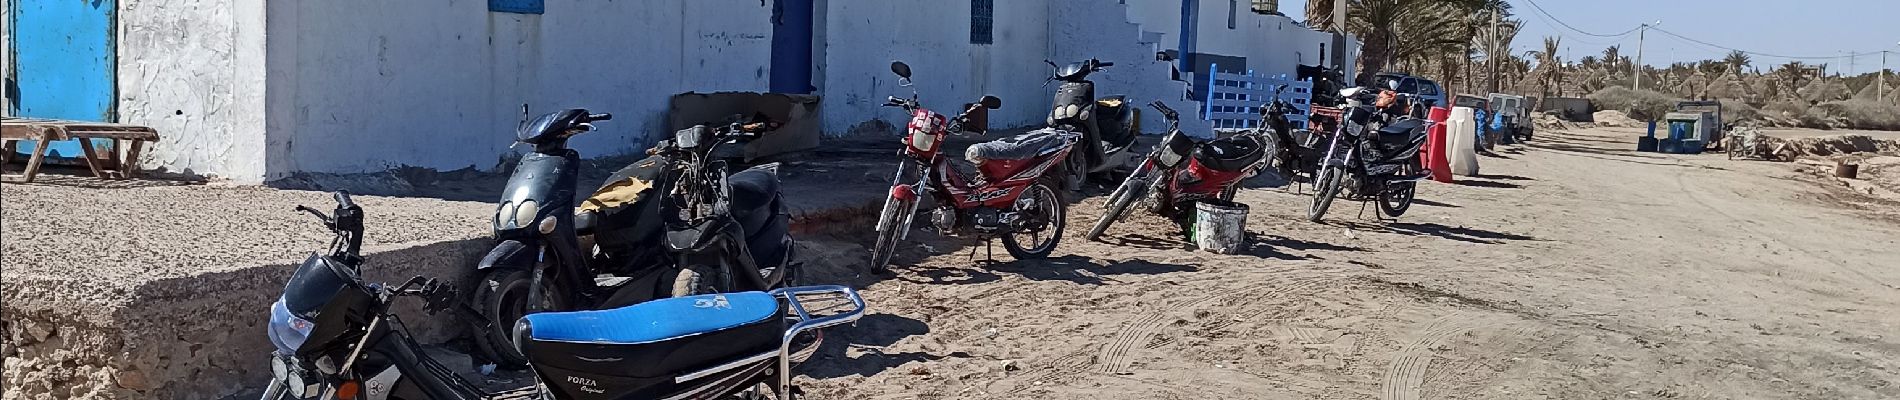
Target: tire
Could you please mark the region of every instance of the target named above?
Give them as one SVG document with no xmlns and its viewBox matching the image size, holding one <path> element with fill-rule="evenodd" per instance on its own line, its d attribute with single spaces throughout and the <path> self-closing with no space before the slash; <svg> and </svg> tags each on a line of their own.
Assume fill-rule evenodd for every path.
<svg viewBox="0 0 1900 400">
<path fill-rule="evenodd" d="M 871 252 L 870 268 L 873 273 L 883 274 L 889 272 L 889 263 L 903 234 L 910 228 L 908 216 L 915 210 L 916 200 L 903 201 L 893 197 L 888 197 L 880 216 L 879 223 L 876 232 L 877 237 Z"/>
<path fill-rule="evenodd" d="M 1108 227 L 1118 220 L 1135 201 L 1145 195 L 1149 185 L 1146 175 L 1146 172 L 1155 170 L 1151 169 L 1144 171 L 1137 171 L 1122 183 L 1111 195 L 1104 213 L 1085 237 L 1086 240 L 1098 240 Z"/>
<path fill-rule="evenodd" d="M 1054 190 L 1049 182 L 1044 181 L 1032 185 L 1025 191 L 1024 196 L 1035 196 L 1038 212 L 1050 214 L 1044 216 L 1046 225 L 1043 227 L 1048 234 L 1048 239 L 1034 248 L 1026 248 L 1018 242 L 1014 232 L 1002 236 L 1003 243 L 1008 253 L 1017 260 L 1042 259 L 1050 255 L 1059 243 L 1066 224 L 1066 205 L 1059 193 Z"/>
<path fill-rule="evenodd" d="M 1389 188 L 1379 194 L 1379 208 L 1386 216 L 1395 218 L 1404 214 L 1413 203 L 1416 193 L 1416 182 L 1407 181 L 1398 183 L 1396 188 Z"/>
<path fill-rule="evenodd" d="M 1320 222 L 1340 188 L 1343 178 L 1344 171 L 1342 167 L 1327 166 L 1322 168 L 1315 180 L 1315 191 L 1308 212 L 1307 219 L 1311 222 Z"/>
<path fill-rule="evenodd" d="M 527 367 L 528 360 L 519 353 L 512 338 L 512 330 L 518 319 L 526 314 L 527 299 L 533 275 L 530 271 L 517 268 L 497 268 L 483 271 L 483 276 L 472 293 L 471 304 L 479 313 L 485 322 L 492 324 L 495 329 L 473 334 L 476 350 L 485 358 L 496 363 L 499 367 L 516 370 Z M 556 300 L 562 298 L 554 288 L 544 284 L 543 293 L 543 309 L 563 309 Z"/>
</svg>

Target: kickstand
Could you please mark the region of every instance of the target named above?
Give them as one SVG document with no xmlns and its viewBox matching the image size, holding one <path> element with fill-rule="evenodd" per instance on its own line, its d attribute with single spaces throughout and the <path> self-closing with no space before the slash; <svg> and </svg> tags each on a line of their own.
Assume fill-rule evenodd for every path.
<svg viewBox="0 0 1900 400">
<path fill-rule="evenodd" d="M 1368 202 L 1363 200 L 1359 202 L 1361 203 L 1361 207 L 1357 215 L 1358 219 L 1363 219 L 1366 209 Z M 1377 216 L 1375 213 L 1375 217 Z"/>
</svg>

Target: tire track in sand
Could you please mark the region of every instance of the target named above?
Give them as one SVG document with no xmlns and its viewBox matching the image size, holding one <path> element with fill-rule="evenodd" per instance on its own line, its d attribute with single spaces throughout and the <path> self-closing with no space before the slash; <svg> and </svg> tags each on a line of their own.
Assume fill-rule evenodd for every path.
<svg viewBox="0 0 1900 400">
<path fill-rule="evenodd" d="M 1274 297 L 1287 292 L 1317 285 L 1317 279 L 1312 277 L 1287 277 L 1276 282 L 1268 282 L 1199 297 L 1179 305 L 1168 306 L 1162 310 L 1149 312 L 1119 330 L 1115 340 L 1105 347 L 1095 360 L 1097 365 L 1096 372 L 1117 375 L 1130 374 L 1132 362 L 1128 355 L 1129 351 L 1138 346 L 1145 347 L 1152 342 L 1152 336 L 1164 325 L 1163 321 L 1179 312 L 1191 312 L 1206 304 L 1241 296 L 1251 296 L 1256 300 Z"/>
<path fill-rule="evenodd" d="M 1402 348 L 1388 367 L 1381 387 L 1380 398 L 1384 400 L 1415 400 L 1421 398 L 1421 388 L 1424 384 L 1427 367 L 1435 356 L 1432 350 L 1454 336 L 1474 329 L 1499 324 L 1494 319 L 1474 317 L 1459 312 L 1431 321 L 1423 331 L 1422 335 Z"/>
</svg>

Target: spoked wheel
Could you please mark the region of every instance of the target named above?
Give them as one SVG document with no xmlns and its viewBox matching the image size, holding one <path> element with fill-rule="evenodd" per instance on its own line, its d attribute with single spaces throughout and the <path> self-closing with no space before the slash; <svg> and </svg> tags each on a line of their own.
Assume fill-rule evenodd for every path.
<svg viewBox="0 0 1900 400">
<path fill-rule="evenodd" d="M 1135 201 L 1145 196 L 1150 186 L 1149 182 L 1153 179 L 1155 168 L 1149 167 L 1144 167 L 1131 174 L 1109 197 L 1104 213 L 1091 229 L 1085 238 L 1089 240 L 1098 240 L 1108 227 L 1118 220 Z"/>
<path fill-rule="evenodd" d="M 1379 196 L 1379 208 L 1387 216 L 1397 218 L 1409 209 L 1415 197 L 1416 182 L 1408 181 L 1393 184 L 1396 186 L 1381 192 Z"/>
<path fill-rule="evenodd" d="M 526 367 L 528 360 L 520 354 L 510 334 L 516 322 L 528 313 L 532 272 L 518 268 L 498 268 L 487 270 L 475 289 L 471 300 L 483 319 L 493 327 L 474 335 L 476 348 L 480 354 L 503 368 L 518 369 Z M 562 308 L 555 299 L 561 298 L 549 279 L 544 277 L 543 290 L 538 291 L 541 295 L 541 310 L 558 310 Z"/>
<path fill-rule="evenodd" d="M 1315 180 L 1315 191 L 1308 212 L 1308 221 L 1313 222 L 1319 222 L 1340 190 L 1342 183 L 1344 172 L 1343 168 L 1334 166 L 1324 166 Z"/>
<path fill-rule="evenodd" d="M 894 196 L 887 199 L 876 228 L 877 239 L 872 250 L 871 268 L 874 273 L 889 273 L 889 263 L 895 252 L 898 244 L 906 232 L 910 227 L 911 217 L 914 213 L 917 203 L 916 199 L 906 200 L 901 200 Z"/>
<path fill-rule="evenodd" d="M 1007 251 L 1015 258 L 1020 260 L 1045 258 L 1052 253 L 1060 239 L 1066 224 L 1066 207 L 1061 198 L 1047 181 L 1037 183 L 1028 188 L 1024 194 L 1025 198 L 1017 200 L 1016 212 L 1021 213 L 1027 218 L 1041 222 L 1040 226 L 1031 226 L 1003 235 L 1002 240 Z"/>
</svg>

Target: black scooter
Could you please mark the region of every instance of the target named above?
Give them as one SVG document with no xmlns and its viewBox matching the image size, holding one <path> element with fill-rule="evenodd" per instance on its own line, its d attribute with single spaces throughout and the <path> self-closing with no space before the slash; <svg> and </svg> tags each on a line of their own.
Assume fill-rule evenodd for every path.
<svg viewBox="0 0 1900 400">
<path fill-rule="evenodd" d="M 1142 153 L 1132 149 L 1140 132 L 1138 108 L 1128 106 L 1125 96 L 1117 95 L 1095 98 L 1094 82 L 1087 79 L 1090 74 L 1115 64 L 1091 59 L 1062 66 L 1044 60 L 1053 70 L 1048 80 L 1061 82 L 1055 94 L 1052 111 L 1046 122 L 1049 127 L 1081 134 L 1080 157 L 1069 157 L 1066 161 L 1070 175 L 1068 184 L 1070 190 L 1079 190 L 1082 183 L 1093 174 L 1104 174 L 1127 165 Z"/>
<path fill-rule="evenodd" d="M 861 296 L 846 286 L 818 286 L 662 299 L 611 310 L 539 313 L 509 323 L 540 384 L 499 393 L 487 393 L 425 355 L 398 317 L 388 311 L 396 297 L 423 297 L 428 313 L 450 310 L 470 319 L 482 316 L 458 302 L 451 286 L 418 276 L 395 288 L 361 280 L 363 212 L 345 192 L 337 192 L 334 217 L 304 206 L 297 209 L 316 215 L 336 236 L 327 255 L 312 254 L 296 270 L 272 308 L 267 331 L 275 350 L 270 361 L 272 375 L 262 399 L 271 400 L 288 396 L 301 399 L 577 399 L 705 399 L 742 395 L 791 398 L 790 367 L 810 356 L 820 342 L 800 339 L 819 329 L 856 321 L 866 309 Z"/>
<path fill-rule="evenodd" d="M 527 365 L 507 329 L 515 320 L 535 312 L 614 308 L 663 297 L 742 290 L 766 290 L 782 286 L 790 258 L 789 216 L 778 194 L 777 176 L 774 169 L 747 170 L 727 178 L 721 162 L 717 174 L 700 173 L 709 169 L 690 166 L 717 162 L 710 155 L 678 150 L 679 136 L 662 144 L 653 155 L 616 173 L 577 211 L 575 188 L 581 162 L 578 153 L 566 146 L 568 138 L 594 129 L 593 123 L 611 119 L 611 114 L 591 114 L 586 110 L 572 109 L 540 116 L 519 129 L 516 141 L 534 148 L 521 158 L 505 188 L 494 219 L 495 245 L 478 265 L 474 280 L 466 284 L 469 304 L 483 316 L 473 332 L 478 353 L 502 366 L 514 368 Z M 696 210 L 711 203 L 682 206 L 676 192 L 683 189 L 700 195 L 713 185 L 722 189 L 721 211 L 742 222 L 738 227 L 706 238 L 733 236 L 737 239 L 668 246 L 673 232 L 691 228 L 664 216 L 678 216 L 682 207 Z M 731 134 L 700 138 L 709 128 L 688 128 L 711 151 L 717 142 L 745 140 L 770 124 L 735 124 L 720 129 Z M 700 254 L 713 250 L 748 253 L 747 263 L 703 263 Z M 726 276 L 751 276 L 764 278 L 727 280 L 742 285 L 707 284 L 708 268 Z M 741 272 L 724 274 L 722 267 L 738 266 Z M 710 246 L 736 242 L 753 246 Z"/>
</svg>

